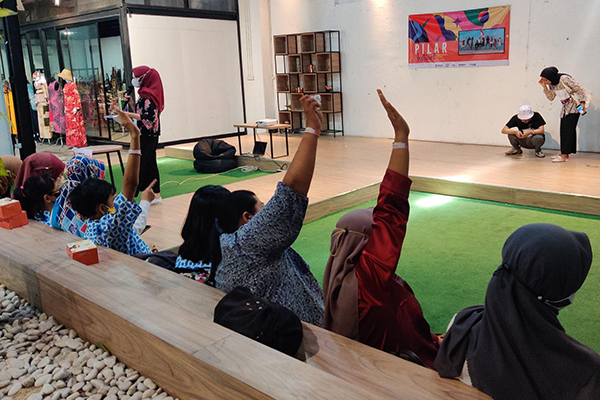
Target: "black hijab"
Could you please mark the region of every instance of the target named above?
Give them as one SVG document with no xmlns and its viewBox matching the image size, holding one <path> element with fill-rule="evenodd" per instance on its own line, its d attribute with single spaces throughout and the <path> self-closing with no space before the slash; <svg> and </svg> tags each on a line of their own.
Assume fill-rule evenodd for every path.
<svg viewBox="0 0 600 400">
<path fill-rule="evenodd" d="M 484 306 L 469 307 L 459 313 L 443 341 L 434 365 L 442 377 L 452 378 L 459 377 L 466 357 L 470 377 L 474 386 L 497 400 L 510 399 L 535 400 L 560 399 L 600 399 L 600 355 L 566 334 L 558 319 L 558 307 L 569 303 L 566 299 L 581 287 L 591 266 L 592 252 L 588 237 L 584 233 L 569 231 L 557 226 L 548 224 L 531 224 L 517 229 L 507 240 L 502 251 L 503 263 L 494 273 L 487 290 Z"/>
<path fill-rule="evenodd" d="M 559 84 L 561 76 L 566 75 L 568 74 L 559 73 L 559 71 L 556 67 L 552 66 L 553 67 L 548 67 L 542 70 L 540 76 L 545 78 L 549 80 L 551 84 L 555 86 Z"/>
</svg>

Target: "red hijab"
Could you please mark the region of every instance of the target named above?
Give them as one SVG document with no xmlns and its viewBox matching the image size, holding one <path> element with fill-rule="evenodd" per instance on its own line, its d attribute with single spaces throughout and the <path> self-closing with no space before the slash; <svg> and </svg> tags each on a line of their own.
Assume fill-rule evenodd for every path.
<svg viewBox="0 0 600 400">
<path fill-rule="evenodd" d="M 29 156 L 24 160 L 22 165 L 18 172 L 14 185 L 15 188 L 22 186 L 25 181 L 30 177 L 39 175 L 48 174 L 55 180 L 62 174 L 65 169 L 65 164 L 57 157 L 50 153 L 42 152 L 40 153 L 35 153 Z"/>
<path fill-rule="evenodd" d="M 159 73 L 155 69 L 144 66 L 138 66 L 140 67 L 133 68 L 132 71 L 135 77 L 140 78 L 140 87 L 138 91 L 138 95 L 143 98 L 149 98 L 154 102 L 160 113 L 164 110 L 164 93 L 162 81 Z"/>
</svg>

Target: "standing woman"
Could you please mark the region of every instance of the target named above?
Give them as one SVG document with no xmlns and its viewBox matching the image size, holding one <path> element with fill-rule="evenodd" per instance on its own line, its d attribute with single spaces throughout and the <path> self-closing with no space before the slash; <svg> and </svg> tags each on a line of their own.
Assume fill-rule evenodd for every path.
<svg viewBox="0 0 600 400">
<path fill-rule="evenodd" d="M 125 113 L 131 118 L 137 120 L 137 125 L 141 133 L 141 160 L 139 182 L 139 187 L 146 188 L 156 179 L 156 183 L 153 189 L 156 195 L 151 204 L 158 204 L 162 202 L 160 194 L 160 179 L 156 156 L 156 150 L 158 145 L 160 133 L 160 116 L 164 108 L 164 93 L 162 81 L 159 74 L 155 69 L 144 66 L 139 66 L 132 70 L 134 77 L 131 84 L 138 89 L 138 94 L 139 98 L 137 102 L 136 113 Z"/>
<path fill-rule="evenodd" d="M 560 73 L 556 67 L 549 67 L 542 70 L 539 82 L 543 89 L 545 95 L 552 102 L 557 96 L 562 104 L 560 127 L 560 154 L 552 158 L 552 162 L 564 162 L 569 159 L 569 154 L 576 153 L 576 129 L 578 121 L 580 115 L 584 113 L 589 106 L 591 101 L 591 93 L 583 87 L 568 74 Z"/>
</svg>

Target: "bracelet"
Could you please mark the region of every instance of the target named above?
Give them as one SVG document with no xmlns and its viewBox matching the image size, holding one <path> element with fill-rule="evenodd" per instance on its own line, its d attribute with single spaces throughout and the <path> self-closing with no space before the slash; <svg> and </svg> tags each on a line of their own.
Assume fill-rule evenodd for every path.
<svg viewBox="0 0 600 400">
<path fill-rule="evenodd" d="M 321 133 L 320 130 L 318 131 L 313 128 L 309 127 L 305 128 L 305 133 L 313 134 L 314 135 L 318 137 L 319 137 Z"/>
<path fill-rule="evenodd" d="M 141 150 L 130 150 L 127 152 L 131 155 L 137 155 L 141 156 L 142 155 Z"/>
<path fill-rule="evenodd" d="M 393 142 L 393 149 L 408 149 L 408 142 Z"/>
</svg>

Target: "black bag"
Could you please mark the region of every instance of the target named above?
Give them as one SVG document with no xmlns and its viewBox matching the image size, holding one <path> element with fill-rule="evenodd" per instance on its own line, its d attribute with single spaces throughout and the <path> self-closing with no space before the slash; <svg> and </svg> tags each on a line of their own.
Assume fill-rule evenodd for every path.
<svg viewBox="0 0 600 400">
<path fill-rule="evenodd" d="M 194 163 L 194 167 L 198 173 L 218 173 L 227 171 L 237 167 L 237 163 L 235 159 L 236 148 L 221 140 L 211 139 L 201 139 L 195 146 L 193 152 L 195 160 Z"/>
<path fill-rule="evenodd" d="M 291 356 L 296 354 L 301 344 L 303 337 L 303 328 L 300 320 L 293 312 L 286 308 L 253 295 L 248 288 L 238 286 L 218 303 L 215 309 L 214 322 Z"/>
<path fill-rule="evenodd" d="M 178 255 L 170 251 L 161 251 L 153 253 L 144 253 L 133 255 L 137 258 L 169 270 L 174 271 Z"/>
</svg>

